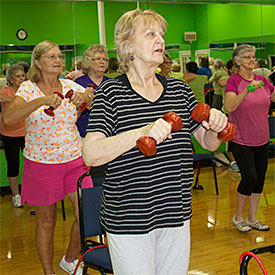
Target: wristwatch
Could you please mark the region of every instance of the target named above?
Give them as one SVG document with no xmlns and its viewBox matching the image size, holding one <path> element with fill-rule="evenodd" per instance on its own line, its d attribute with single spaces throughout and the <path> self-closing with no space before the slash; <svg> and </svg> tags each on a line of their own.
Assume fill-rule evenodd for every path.
<svg viewBox="0 0 275 275">
<path fill-rule="evenodd" d="M 86 94 L 88 97 L 88 102 L 90 102 L 92 98 L 91 94 L 86 92 Z"/>
</svg>

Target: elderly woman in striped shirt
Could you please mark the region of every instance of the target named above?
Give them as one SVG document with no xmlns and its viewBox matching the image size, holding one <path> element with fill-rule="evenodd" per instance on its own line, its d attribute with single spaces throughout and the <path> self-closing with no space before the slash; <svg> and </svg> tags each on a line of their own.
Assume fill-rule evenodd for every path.
<svg viewBox="0 0 275 275">
<path fill-rule="evenodd" d="M 187 274 L 189 260 L 190 242 L 189 220 L 192 216 L 190 186 L 193 180 L 193 163 L 191 143 L 191 135 L 195 135 L 202 145 L 210 149 L 216 149 L 220 144 L 216 134 L 226 126 L 227 118 L 221 112 L 211 109 L 210 114 L 210 121 L 206 126 L 209 132 L 199 124 L 191 119 L 191 113 L 194 107 L 198 104 L 190 88 L 180 80 L 155 74 L 156 68 L 162 63 L 165 46 L 164 38 L 166 27 L 166 22 L 164 18 L 152 10 L 141 11 L 137 10 L 126 12 L 118 21 L 115 28 L 115 40 L 117 47 L 117 53 L 120 64 L 125 74 L 105 82 L 98 88 L 92 107 L 85 140 L 83 146 L 83 158 L 87 165 L 96 166 L 108 163 L 108 168 L 105 180 L 103 184 L 103 194 L 101 216 L 102 224 L 107 234 L 112 263 L 115 274 L 123 275 L 134 274 Z M 156 142 L 158 153 L 148 158 L 140 152 L 136 146 L 137 139 L 144 136 L 152 137 Z M 169 111 L 173 111 L 179 115 L 183 122 L 183 127 L 179 132 L 171 133 L 171 125 L 161 118 Z"/>
</svg>

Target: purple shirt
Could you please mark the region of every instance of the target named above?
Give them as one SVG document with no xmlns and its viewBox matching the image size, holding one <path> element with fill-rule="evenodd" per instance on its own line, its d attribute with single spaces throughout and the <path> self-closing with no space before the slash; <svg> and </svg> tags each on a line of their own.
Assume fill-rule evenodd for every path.
<svg viewBox="0 0 275 275">
<path fill-rule="evenodd" d="M 82 113 L 80 117 L 78 119 L 76 123 L 78 129 L 80 134 L 80 136 L 84 138 L 86 134 L 86 128 L 87 128 L 90 111 L 91 110 L 85 109 Z M 79 84 L 85 88 L 89 85 L 87 84 L 93 84 L 97 87 L 94 89 L 97 89 L 98 85 L 92 81 L 90 77 L 87 75 L 83 75 L 75 80 L 75 82 Z M 105 76 L 104 75 L 101 84 L 109 78 Z"/>
<path fill-rule="evenodd" d="M 265 78 L 263 76 L 254 74 L 254 80 L 263 80 L 264 86 L 249 93 L 246 96 L 238 107 L 235 111 L 230 113 L 228 118 L 229 122 L 230 122 L 236 125 L 236 132 L 235 136 L 232 141 L 239 144 L 249 146 L 258 146 L 263 145 L 269 141 L 268 111 L 270 104 L 270 99 L 271 95 L 274 90 L 274 86 Z M 233 92 L 237 95 L 244 91 L 247 87 L 252 81 L 247 80 L 243 78 L 240 74 L 235 74 L 229 78 L 226 87 L 225 92 Z"/>
</svg>

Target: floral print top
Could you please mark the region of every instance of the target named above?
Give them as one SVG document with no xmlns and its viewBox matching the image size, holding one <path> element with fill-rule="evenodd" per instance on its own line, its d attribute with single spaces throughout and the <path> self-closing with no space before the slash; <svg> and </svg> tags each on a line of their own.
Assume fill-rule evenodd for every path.
<svg viewBox="0 0 275 275">
<path fill-rule="evenodd" d="M 81 157 L 81 147 L 82 145 L 80 136 L 76 126 L 77 114 L 76 106 L 68 101 L 70 100 L 65 98 L 57 109 L 54 109 L 55 117 L 48 116 L 44 111 L 44 109 L 50 106 L 42 106 L 29 115 L 26 119 L 25 123 L 26 129 L 24 157 L 28 159 L 36 162 L 50 164 L 65 163 Z M 20 86 L 15 96 L 20 96 L 27 102 L 45 96 L 36 84 L 30 81 L 25 81 Z M 70 80 L 66 79 L 60 79 L 62 86 L 62 94 L 65 95 L 71 88 L 76 92 L 84 92 L 85 88 Z"/>
</svg>

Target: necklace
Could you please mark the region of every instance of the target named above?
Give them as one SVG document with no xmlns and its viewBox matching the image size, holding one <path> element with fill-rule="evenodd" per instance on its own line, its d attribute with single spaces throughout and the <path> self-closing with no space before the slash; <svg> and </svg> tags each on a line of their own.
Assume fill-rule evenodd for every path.
<svg viewBox="0 0 275 275">
<path fill-rule="evenodd" d="M 251 73 L 249 77 L 248 75 L 248 77 L 240 72 L 238 73 L 245 79 L 250 81 L 254 79 L 254 76 L 252 72 Z"/>
</svg>

